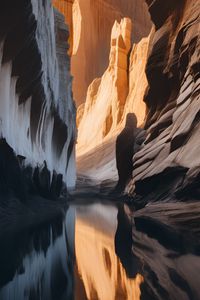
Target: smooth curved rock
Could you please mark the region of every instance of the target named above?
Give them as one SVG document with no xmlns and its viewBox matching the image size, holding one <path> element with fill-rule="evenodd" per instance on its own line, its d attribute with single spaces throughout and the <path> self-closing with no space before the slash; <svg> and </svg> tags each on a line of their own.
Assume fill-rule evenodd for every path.
<svg viewBox="0 0 200 300">
<path fill-rule="evenodd" d="M 60 174 L 63 178 L 64 185 L 74 186 L 75 180 L 74 146 L 75 136 L 75 109 L 72 97 L 70 67 L 69 57 L 66 55 L 68 47 L 67 40 L 69 34 L 67 28 L 64 23 L 64 17 L 53 9 L 50 1 L 41 2 L 20 0 L 16 4 L 8 0 L 2 2 L 2 8 L 0 13 L 0 109 L 1 135 L 13 150 L 15 154 L 24 158 L 21 166 L 23 169 L 29 166 L 33 169 L 38 167 L 42 168 L 44 161 L 49 173 L 49 178 L 46 188 L 50 187 L 53 173 Z"/>
</svg>

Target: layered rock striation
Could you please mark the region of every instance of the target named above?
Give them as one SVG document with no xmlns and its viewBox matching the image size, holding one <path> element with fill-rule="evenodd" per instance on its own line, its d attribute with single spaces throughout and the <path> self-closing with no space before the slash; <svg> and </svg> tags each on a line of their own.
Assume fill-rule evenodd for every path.
<svg viewBox="0 0 200 300">
<path fill-rule="evenodd" d="M 2 178 L 1 179 L 1 191 L 10 188 L 13 192 L 18 184 L 10 179 L 10 177 L 19 177 L 20 170 L 24 170 L 27 185 L 31 185 L 34 190 L 45 196 L 52 195 L 59 196 L 64 185 L 74 186 L 75 181 L 74 145 L 75 137 L 75 109 L 72 97 L 71 87 L 72 81 L 70 73 L 70 60 L 66 54 L 68 47 L 67 40 L 69 32 L 64 24 L 64 17 L 53 9 L 50 1 L 27 1 L 21 0 L 16 3 L 7 0 L 2 2 L 2 8 L 0 12 L 0 121 L 1 141 L 0 145 Z M 12 170 L 17 171 L 14 176 Z M 10 175 L 8 170 L 10 165 Z"/>
<path fill-rule="evenodd" d="M 152 49 L 148 58 L 146 71 L 149 87 L 145 100 L 148 110 L 147 120 L 145 125 L 148 135 L 143 147 L 133 158 L 134 166 L 132 188 L 137 194 L 150 197 L 150 193 L 156 188 L 160 189 L 156 196 L 149 200 L 161 199 L 166 197 L 173 198 L 174 196 L 183 198 L 199 196 L 198 180 L 200 171 L 199 148 L 199 138 L 198 138 L 200 127 L 199 119 L 200 83 L 200 50 L 200 41 L 199 37 L 200 33 L 200 1 L 171 1 L 166 4 L 162 1 L 157 0 L 155 1 L 147 1 L 152 19 L 155 25 L 156 31 L 152 38 Z"/>
<path fill-rule="evenodd" d="M 76 40 L 74 37 L 74 21 L 75 17 L 74 6 L 75 0 L 53 0 L 53 2 L 52 2 L 55 8 L 63 14 L 65 18 L 65 23 L 68 25 L 69 29 L 69 36 L 68 38 L 69 48 L 68 52 L 70 56 L 71 55 L 73 54 L 73 47 L 76 42 Z"/>
</svg>

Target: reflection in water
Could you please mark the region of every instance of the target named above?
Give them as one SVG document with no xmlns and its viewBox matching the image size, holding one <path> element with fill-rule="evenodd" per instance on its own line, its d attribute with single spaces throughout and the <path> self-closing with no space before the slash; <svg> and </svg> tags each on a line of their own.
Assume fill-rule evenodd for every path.
<svg viewBox="0 0 200 300">
<path fill-rule="evenodd" d="M 68 209 L 66 216 L 66 221 L 57 220 L 52 224 L 48 226 L 43 226 L 32 232 L 25 233 L 10 238 L 1 243 L 0 258 L 1 256 L 0 297 L 1 300 L 46 300 L 73 299 L 73 254 L 74 234 L 72 239 L 67 233 L 69 232 L 69 228 L 68 224 L 71 224 L 70 228 L 72 231 L 75 216 L 74 209 Z"/>
<path fill-rule="evenodd" d="M 132 300 L 200 300 L 200 282 L 199 278 L 200 270 L 200 230 L 199 215 L 196 210 L 196 216 L 192 214 L 178 213 L 181 223 L 177 221 L 177 215 L 172 217 L 172 224 L 187 224 L 191 230 L 178 228 L 174 230 L 172 226 L 152 218 L 152 211 L 149 217 L 144 217 L 143 213 L 136 214 L 135 225 L 131 223 L 123 205 L 118 208 L 112 205 L 92 204 L 90 205 L 73 205 L 68 209 L 64 220 L 60 219 L 36 229 L 7 237 L 0 241 L 0 300 Z M 158 214 L 153 206 L 153 212 L 156 217 Z M 169 209 L 167 215 L 171 214 Z"/>
<path fill-rule="evenodd" d="M 143 277 L 137 273 L 134 279 L 128 278 L 124 269 L 115 253 L 115 247 L 114 242 L 117 225 L 117 208 L 111 206 L 107 206 L 99 204 L 95 204 L 87 207 L 77 207 L 76 212 L 76 228 L 75 232 L 76 258 L 79 280 L 81 279 L 85 288 L 84 294 L 76 290 L 76 300 L 82 300 L 86 299 L 95 300 L 140 300 L 140 285 L 143 281 Z"/>
<path fill-rule="evenodd" d="M 200 264 L 199 249 L 197 253 L 195 249 L 199 243 L 199 238 L 190 237 L 190 231 L 177 232 L 175 237 L 171 231 L 170 234 L 170 240 L 164 228 L 160 231 L 159 225 L 156 223 L 154 228 L 155 234 L 149 234 L 149 229 L 152 224 L 146 224 L 148 229 L 145 233 L 140 229 L 137 223 L 135 230 L 133 232 L 133 254 L 143 261 L 143 269 L 145 280 L 145 284 L 142 289 L 142 300 L 147 300 L 146 294 L 151 295 L 151 299 L 163 299 L 200 300 L 200 280 L 199 276 L 200 272 Z M 161 243 L 163 239 L 165 243 Z"/>
<path fill-rule="evenodd" d="M 153 205 L 148 207 L 144 211 L 140 211 L 134 215 L 134 224 L 132 224 L 130 233 L 130 225 L 127 221 L 127 215 L 122 207 L 118 214 L 118 228 L 116 234 L 116 250 L 125 269 L 133 274 L 135 269 L 143 276 L 144 280 L 141 286 L 141 300 L 198 300 L 200 299 L 200 280 L 199 276 L 200 272 L 200 223 L 199 204 L 189 205 L 184 208 L 184 204 L 166 204 L 165 208 L 162 204 Z M 131 247 L 127 237 L 123 232 L 129 233 L 131 234 Z M 125 248 L 120 246 L 120 242 L 129 246 L 129 250 L 124 252 Z"/>
</svg>

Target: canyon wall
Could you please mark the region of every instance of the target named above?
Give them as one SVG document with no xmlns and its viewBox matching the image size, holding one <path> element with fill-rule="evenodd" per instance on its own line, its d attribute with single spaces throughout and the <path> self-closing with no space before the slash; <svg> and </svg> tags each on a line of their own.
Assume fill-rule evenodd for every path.
<svg viewBox="0 0 200 300">
<path fill-rule="evenodd" d="M 109 63 L 107 69 L 101 78 L 95 79 L 89 87 L 85 104 L 79 107 L 77 115 L 78 135 L 77 154 L 79 156 L 100 145 L 105 141 L 117 135 L 123 128 L 125 124 L 127 114 L 130 112 L 136 114 L 139 127 L 144 123 L 146 112 L 146 106 L 143 100 L 147 85 L 145 70 L 150 37 L 144 38 L 137 44 L 132 44 L 132 23 L 130 19 L 126 18 L 119 23 L 116 21 L 113 27 L 111 35 Z"/>
<path fill-rule="evenodd" d="M 154 200 L 169 197 L 169 199 L 178 198 L 195 198 L 199 196 L 199 186 L 198 182 L 200 171 L 199 147 L 200 149 L 199 135 L 200 125 L 199 121 L 200 83 L 200 37 L 200 1 L 193 0 L 177 1 L 170 1 L 166 2 L 161 0 L 152 1 L 148 0 L 149 10 L 156 29 L 155 33 L 152 39 L 152 49 L 148 59 L 146 72 L 149 85 L 149 89 L 145 100 L 148 110 L 147 122 L 145 126 L 148 134 L 145 142 L 142 148 L 133 158 L 134 164 L 132 187 L 132 192 L 142 196 L 147 196 L 148 200 Z M 161 190 L 153 197 L 149 196 L 156 188 Z"/>
<path fill-rule="evenodd" d="M 73 0 L 53 0 L 53 4 L 56 8 L 59 11 L 63 14 L 65 18 L 65 22 L 68 26 L 69 30 L 69 36 L 68 41 L 69 45 L 69 49 L 68 51 L 69 55 L 72 55 L 73 51 L 74 39 L 73 31 L 74 33 L 73 18 L 73 5 L 75 1 Z"/>
<path fill-rule="evenodd" d="M 11 160 L 15 160 L 16 172 L 20 168 L 28 170 L 25 175 L 33 179 L 35 188 L 39 191 L 48 190 L 49 194 L 59 194 L 63 183 L 73 187 L 75 182 L 74 144 L 75 138 L 75 109 L 71 91 L 72 79 L 70 73 L 70 60 L 67 54 L 68 47 L 67 40 L 69 34 L 62 15 L 52 9 L 51 1 L 27 1 L 21 0 L 14 3 L 10 0 L 5 0 L 0 11 L 0 121 L 1 141 L 0 145 L 2 173 L 5 171 L 8 176 L 7 181 L 11 177 L 19 177 L 13 174 L 14 167 Z M 13 158 L 14 152 L 18 157 L 18 162 Z M 1 181 L 1 191 L 5 184 Z M 14 189 L 12 181 L 9 188 Z M 31 175 L 28 168 L 32 168 Z"/>
<path fill-rule="evenodd" d="M 88 87 L 95 78 L 101 76 L 105 70 L 109 62 L 110 40 L 111 31 L 114 23 L 116 21 L 120 22 L 123 17 L 128 17 L 133 21 L 132 41 L 137 42 L 143 37 L 148 36 L 151 27 L 151 23 L 146 4 L 144 0 L 124 1 L 120 0 L 54 0 L 54 3 L 61 12 L 65 14 L 68 24 L 74 24 L 69 26 L 72 29 L 70 41 L 73 39 L 73 44 L 72 69 L 72 73 L 74 77 L 73 88 L 75 100 L 78 105 L 85 102 Z M 72 2 L 73 2 L 72 15 L 72 23 L 69 15 L 71 8 Z"/>
</svg>

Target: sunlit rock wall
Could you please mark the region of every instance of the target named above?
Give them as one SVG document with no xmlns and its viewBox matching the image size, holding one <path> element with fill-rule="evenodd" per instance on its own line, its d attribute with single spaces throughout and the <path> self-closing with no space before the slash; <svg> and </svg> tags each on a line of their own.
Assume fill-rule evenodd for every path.
<svg viewBox="0 0 200 300">
<path fill-rule="evenodd" d="M 71 89 L 70 61 L 68 56 L 66 55 L 68 47 L 67 43 L 68 33 L 67 27 L 64 24 L 64 18 L 58 12 L 54 12 L 50 1 L 21 0 L 13 3 L 11 0 L 4 0 L 0 12 L 0 123 L 1 137 L 5 138 L 8 144 L 12 147 L 16 154 L 24 158 L 24 166 L 30 165 L 33 169 L 45 165 L 50 172 L 52 177 L 54 172 L 63 176 L 64 183 L 73 186 L 75 181 L 74 145 L 75 137 L 75 111 Z"/>
<path fill-rule="evenodd" d="M 72 66 L 72 73 L 74 77 L 73 88 L 75 99 L 78 105 L 85 102 L 88 87 L 95 78 L 101 76 L 107 67 L 109 59 L 110 43 L 110 36 L 113 25 L 116 20 L 120 22 L 123 17 L 129 17 L 134 23 L 132 34 L 132 40 L 138 42 L 143 37 L 148 36 L 151 26 L 150 18 L 148 12 L 147 6 L 144 0 L 117 0 L 53 0 L 53 2 L 58 9 L 65 14 L 67 22 L 72 30 L 70 40 L 72 50 L 73 47 Z M 72 18 L 70 15 L 72 10 Z"/>
<path fill-rule="evenodd" d="M 146 105 L 144 101 L 143 101 L 146 90 L 148 86 L 147 78 L 145 71 L 150 43 L 151 33 L 148 37 L 144 38 L 137 44 L 133 44 L 131 52 L 129 58 L 128 81 L 129 81 L 128 94 L 125 104 L 123 112 L 122 125 L 124 125 L 125 120 L 128 113 L 133 113 L 137 116 L 138 126 L 143 126 L 146 115 Z"/>
<path fill-rule="evenodd" d="M 137 115 L 138 121 L 138 125 L 142 125 L 144 121 L 146 113 L 146 106 L 143 100 L 147 85 L 145 70 L 149 45 L 149 37 L 143 39 L 137 44 L 132 45 L 131 39 L 132 31 L 132 27 L 131 20 L 126 18 L 119 23 L 116 21 L 113 27 L 111 37 L 111 47 L 109 59 L 109 64 L 107 69 L 101 78 L 95 79 L 89 87 L 85 105 L 78 110 L 78 137 L 77 154 L 81 155 L 101 144 L 107 139 L 111 138 L 118 133 L 124 126 L 127 113 L 133 112 Z"/>
<path fill-rule="evenodd" d="M 146 72 L 149 84 L 149 90 L 145 101 L 148 108 L 148 116 L 146 124 L 148 135 L 142 150 L 137 153 L 134 158 L 133 187 L 137 193 L 143 195 L 148 193 L 158 186 L 158 181 L 164 183 L 159 187 L 171 186 L 171 191 L 178 197 L 187 197 L 187 193 L 190 197 L 196 197 L 198 195 L 198 181 L 200 170 L 199 150 L 200 146 L 199 134 L 200 126 L 199 120 L 200 86 L 200 0 L 170 1 L 167 2 L 160 0 L 154 1 L 147 1 L 153 22 L 155 23 L 156 31 L 153 37 L 152 44 L 152 50 L 149 56 L 147 66 Z M 173 184 L 175 190 L 172 189 Z"/>
<path fill-rule="evenodd" d="M 73 52 L 74 39 L 73 28 L 73 18 L 74 20 L 73 13 L 73 5 L 75 1 L 76 0 L 51 0 L 54 2 L 52 2 L 55 7 L 59 11 L 64 15 L 65 19 L 65 23 L 68 25 L 69 29 L 69 36 L 68 40 L 69 46 L 69 50 L 68 52 L 71 56 Z"/>
<path fill-rule="evenodd" d="M 72 73 L 75 77 L 74 84 L 74 89 L 75 99 L 78 104 L 85 102 L 87 89 L 90 83 L 97 77 L 101 76 L 107 67 L 108 63 L 110 47 L 110 36 L 113 25 L 116 20 L 120 22 L 123 17 L 128 17 L 134 22 L 132 37 L 134 41 L 139 41 L 143 36 L 148 36 L 151 26 L 149 15 L 145 1 L 141 0 L 128 1 L 120 0 L 76 0 L 79 4 L 82 21 L 81 22 L 81 29 L 79 45 L 76 54 L 72 60 Z M 83 76 L 80 77 L 80 70 L 83 70 Z"/>
</svg>

